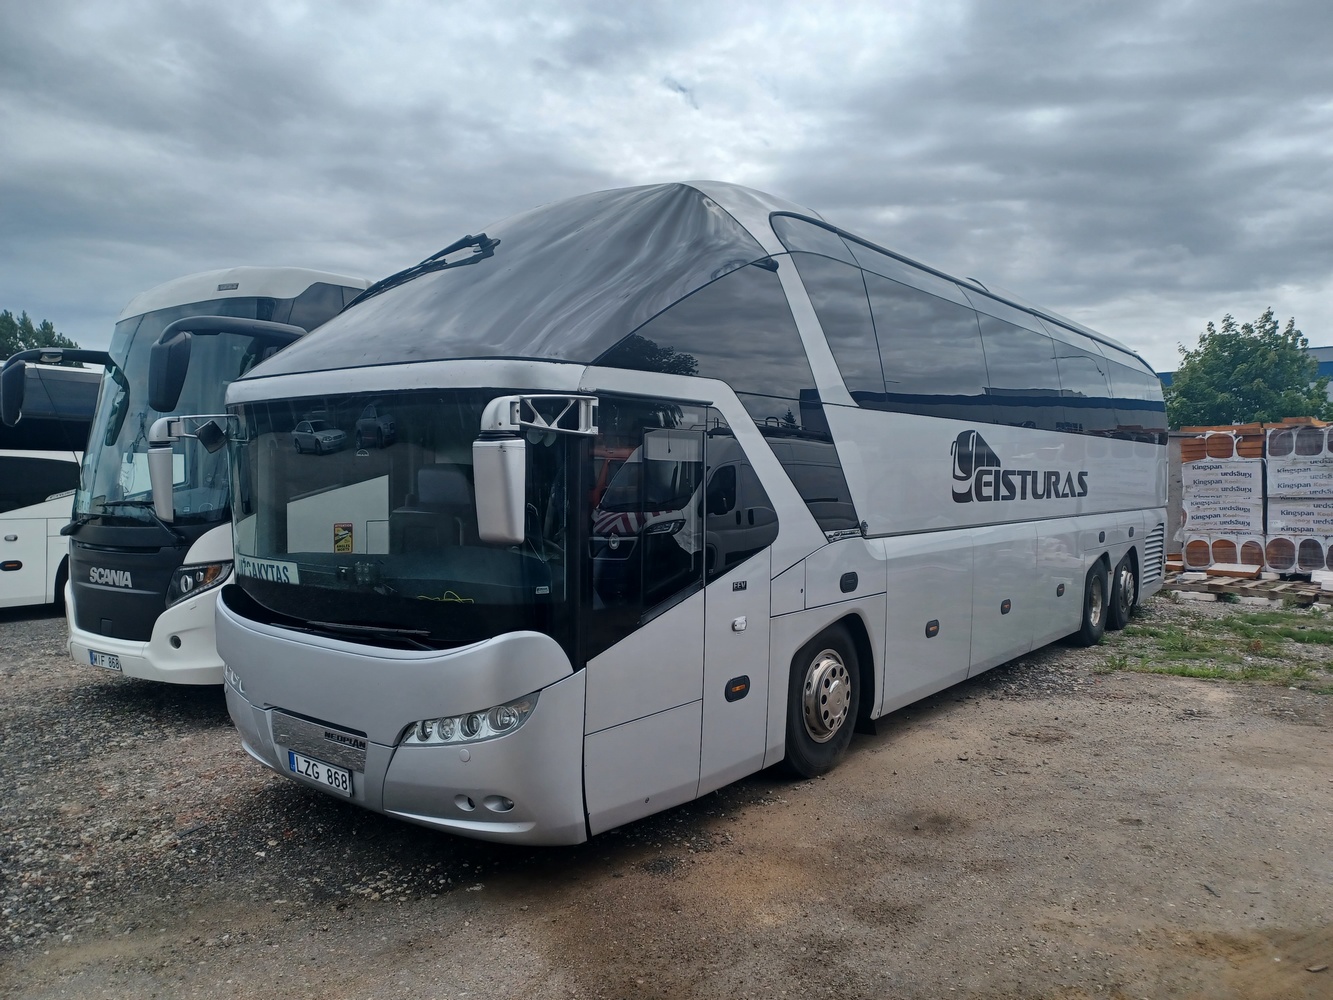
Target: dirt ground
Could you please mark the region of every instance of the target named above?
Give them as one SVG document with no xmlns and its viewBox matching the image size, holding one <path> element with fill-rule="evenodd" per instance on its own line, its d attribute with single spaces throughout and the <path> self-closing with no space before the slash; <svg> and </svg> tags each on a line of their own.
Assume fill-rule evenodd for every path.
<svg viewBox="0 0 1333 1000">
<path fill-rule="evenodd" d="M 634 997 L 1333 998 L 1333 698 L 1310 691 L 1099 670 L 1113 644 L 1084 652 L 1054 646 L 880 721 L 877 735 L 859 735 L 842 765 L 824 779 L 798 782 L 767 772 L 574 849 L 516 849 L 459 840 L 380 817 L 270 775 L 246 757 L 228 723 L 220 689 L 180 689 L 120 679 L 66 661 L 62 618 L 11 613 L 0 620 L 0 893 L 0 995 L 11 997 Z M 1173 606 L 1155 600 L 1147 616 L 1168 620 Z"/>
</svg>

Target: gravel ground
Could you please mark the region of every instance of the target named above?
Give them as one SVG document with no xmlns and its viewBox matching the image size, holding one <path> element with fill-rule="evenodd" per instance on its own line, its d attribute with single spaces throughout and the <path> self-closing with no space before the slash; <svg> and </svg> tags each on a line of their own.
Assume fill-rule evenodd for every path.
<svg viewBox="0 0 1333 1000">
<path fill-rule="evenodd" d="M 1333 697 L 1282 687 L 1103 672 L 1121 637 L 1091 651 L 1052 646 L 880 721 L 877 734 L 858 736 L 845 763 L 825 778 L 797 783 L 767 772 L 574 849 L 514 849 L 451 838 L 373 815 L 265 772 L 240 750 L 219 689 L 172 688 L 96 672 L 66 660 L 63 619 L 47 614 L 0 613 L 0 788 L 0 995 L 25 997 L 162 996 L 626 996 L 1333 997 L 1333 958 Z M 1162 626 L 1252 608 L 1154 599 L 1141 620 Z"/>
</svg>

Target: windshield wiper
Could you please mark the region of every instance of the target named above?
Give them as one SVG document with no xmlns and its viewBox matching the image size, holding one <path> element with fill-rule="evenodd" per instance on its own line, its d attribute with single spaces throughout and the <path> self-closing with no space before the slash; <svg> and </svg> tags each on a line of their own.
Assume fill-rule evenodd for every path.
<svg viewBox="0 0 1333 1000">
<path fill-rule="evenodd" d="M 104 513 L 112 508 L 123 507 L 146 510 L 155 523 L 169 532 L 179 541 L 185 541 L 184 536 L 171 524 L 162 520 L 156 512 L 154 501 L 147 499 L 124 499 L 101 502 L 99 511 L 90 511 L 89 516 L 95 516 L 99 513 Z"/>
<path fill-rule="evenodd" d="M 488 238 L 484 232 L 475 236 L 467 235 L 413 266 L 390 275 L 376 282 L 362 292 L 344 307 L 342 311 L 346 311 L 362 301 L 428 273 L 476 263 L 483 259 L 493 256 L 495 248 L 501 240 Z M 450 261 L 446 259 L 448 255 L 469 247 L 475 248 L 475 252 L 466 258 Z"/>
<path fill-rule="evenodd" d="M 438 648 L 421 641 L 422 637 L 429 638 L 431 634 L 428 630 L 412 629 L 404 629 L 389 627 L 356 625 L 334 622 L 308 621 L 309 631 L 322 630 L 345 633 L 355 636 L 401 641 L 418 649 L 429 650 Z M 300 626 L 287 626 L 302 630 Z"/>
</svg>

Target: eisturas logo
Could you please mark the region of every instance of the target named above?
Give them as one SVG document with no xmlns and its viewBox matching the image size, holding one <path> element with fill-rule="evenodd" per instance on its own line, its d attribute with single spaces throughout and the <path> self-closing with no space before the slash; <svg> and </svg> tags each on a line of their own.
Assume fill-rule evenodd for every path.
<svg viewBox="0 0 1333 1000">
<path fill-rule="evenodd" d="M 130 571 L 109 569 L 94 566 L 89 569 L 90 583 L 128 588 L 133 588 Z"/>
<path fill-rule="evenodd" d="M 1004 469 L 999 458 L 976 430 L 961 432 L 952 445 L 954 487 L 952 492 L 953 500 L 958 503 L 1020 500 L 1063 499 L 1083 497 L 1088 494 L 1087 471 L 1029 470 Z"/>
</svg>

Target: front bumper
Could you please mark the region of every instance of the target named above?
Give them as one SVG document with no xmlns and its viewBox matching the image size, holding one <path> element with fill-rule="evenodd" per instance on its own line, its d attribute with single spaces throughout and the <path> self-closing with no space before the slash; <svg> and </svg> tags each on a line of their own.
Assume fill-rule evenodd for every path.
<svg viewBox="0 0 1333 1000">
<path fill-rule="evenodd" d="M 293 781 L 321 787 L 289 770 L 289 750 L 352 770 L 352 802 L 374 811 L 471 838 L 526 844 L 575 844 L 587 839 L 582 782 L 584 673 L 571 671 L 560 647 L 548 637 L 522 632 L 448 652 L 397 651 L 302 636 L 246 621 L 218 604 L 218 646 L 244 689 L 226 684 L 227 706 L 248 753 Z M 480 710 L 536 691 L 539 702 L 523 726 L 507 736 L 472 744 L 436 746 L 398 745 L 400 734 L 417 720 Z M 364 759 L 345 753 L 350 741 L 364 745 Z M 292 733 L 291 717 L 302 719 L 301 733 Z"/>
<path fill-rule="evenodd" d="M 211 590 L 166 609 L 155 621 L 150 641 L 144 642 L 114 638 L 80 629 L 75 625 L 74 589 L 67 583 L 65 595 L 70 636 L 67 647 L 75 662 L 89 667 L 92 652 L 115 654 L 119 659 L 122 674 L 127 677 L 184 685 L 213 685 L 223 683 L 222 661 L 215 646 L 214 612 L 217 590 Z"/>
</svg>

